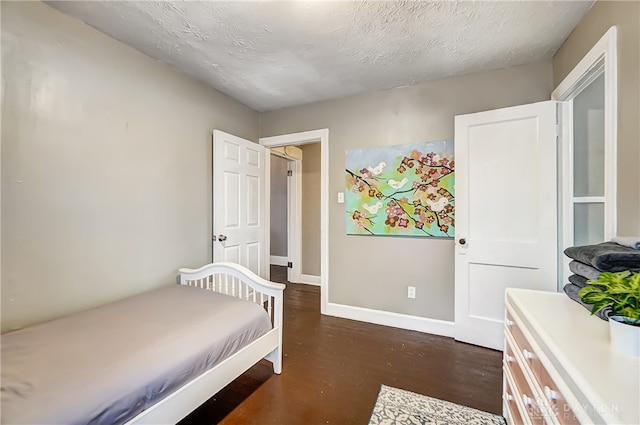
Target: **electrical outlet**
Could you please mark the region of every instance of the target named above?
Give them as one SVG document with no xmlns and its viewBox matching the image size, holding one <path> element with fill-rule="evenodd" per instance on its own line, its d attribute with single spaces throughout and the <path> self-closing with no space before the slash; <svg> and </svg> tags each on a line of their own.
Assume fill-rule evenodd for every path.
<svg viewBox="0 0 640 425">
<path fill-rule="evenodd" d="M 416 287 L 412 286 L 408 286 L 408 290 L 407 294 L 408 298 L 413 299 L 417 298 L 416 297 Z"/>
<path fill-rule="evenodd" d="M 337 199 L 338 203 L 344 203 L 344 193 L 342 192 L 338 192 L 337 197 Z"/>
</svg>

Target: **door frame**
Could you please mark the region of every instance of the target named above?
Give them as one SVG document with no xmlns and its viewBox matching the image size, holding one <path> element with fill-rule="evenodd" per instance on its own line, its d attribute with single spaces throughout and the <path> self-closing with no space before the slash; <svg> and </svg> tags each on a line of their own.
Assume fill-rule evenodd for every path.
<svg viewBox="0 0 640 425">
<path fill-rule="evenodd" d="M 287 170 L 292 171 L 292 178 L 287 178 L 287 259 L 294 265 L 287 271 L 287 280 L 291 282 L 301 282 L 301 244 L 302 222 L 302 178 L 301 174 L 302 168 L 302 160 L 285 155 L 278 151 L 270 149 L 270 154 L 283 158 L 287 160 Z M 271 192 L 269 190 L 269 205 Z"/>
<path fill-rule="evenodd" d="M 321 293 L 321 313 L 326 314 L 329 293 L 328 288 L 328 277 L 329 257 L 328 253 L 329 241 L 329 229 L 328 225 L 329 213 L 329 207 L 328 203 L 329 195 L 328 189 L 329 185 L 328 171 L 329 167 L 329 154 L 328 150 L 329 140 L 329 128 L 313 130 L 295 133 L 259 138 L 259 144 L 267 148 L 286 146 L 296 146 L 314 143 L 320 143 L 321 147 L 321 220 L 320 226 L 321 252 L 321 277 L 320 281 Z M 268 190 L 266 210 L 268 215 L 267 222 L 270 220 L 270 194 Z M 268 163 L 266 173 L 269 179 L 270 169 L 270 163 Z"/>
<path fill-rule="evenodd" d="M 617 38 L 617 26 L 612 26 L 589 51 L 574 68 L 552 92 L 551 99 L 559 101 L 561 106 L 559 140 L 559 158 L 558 162 L 560 183 L 559 190 L 561 212 L 559 217 L 561 229 L 559 236 L 559 280 L 558 290 L 562 291 L 562 285 L 567 281 L 569 274 L 568 263 L 570 259 L 561 254 L 566 248 L 573 245 L 574 236 L 573 229 L 573 213 L 572 201 L 568 195 L 572 193 L 573 181 L 572 141 L 573 137 L 573 116 L 570 102 L 604 72 L 605 77 L 604 143 L 605 147 L 604 174 L 614 176 L 605 185 L 604 191 L 605 205 L 605 223 L 604 236 L 606 241 L 616 236 L 617 226 L 616 208 L 617 152 Z"/>
</svg>

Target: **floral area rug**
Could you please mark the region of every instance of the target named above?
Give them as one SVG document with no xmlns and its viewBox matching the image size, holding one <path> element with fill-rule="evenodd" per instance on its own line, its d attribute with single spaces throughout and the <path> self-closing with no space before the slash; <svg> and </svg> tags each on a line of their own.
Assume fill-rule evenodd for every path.
<svg viewBox="0 0 640 425">
<path fill-rule="evenodd" d="M 505 425 L 506 423 L 503 417 L 468 407 L 446 401 L 383 385 L 382 385 L 370 420 L 369 425 L 403 425 L 407 424 L 414 425 L 430 424 L 439 425 L 483 425 L 488 424 Z"/>
</svg>

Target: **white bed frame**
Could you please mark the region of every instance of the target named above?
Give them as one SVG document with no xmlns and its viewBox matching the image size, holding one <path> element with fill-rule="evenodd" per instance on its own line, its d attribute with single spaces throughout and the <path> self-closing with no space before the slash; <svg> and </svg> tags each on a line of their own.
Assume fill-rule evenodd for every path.
<svg viewBox="0 0 640 425">
<path fill-rule="evenodd" d="M 176 423 L 187 415 L 263 358 L 272 362 L 275 374 L 280 374 L 282 367 L 282 332 L 284 284 L 267 281 L 244 267 L 237 264 L 226 262 L 207 264 L 199 269 L 180 268 L 180 284 L 194 286 L 255 302 L 264 307 L 271 318 L 273 329 L 223 361 L 186 384 L 159 402 L 130 420 L 126 424 L 143 424 Z"/>
</svg>

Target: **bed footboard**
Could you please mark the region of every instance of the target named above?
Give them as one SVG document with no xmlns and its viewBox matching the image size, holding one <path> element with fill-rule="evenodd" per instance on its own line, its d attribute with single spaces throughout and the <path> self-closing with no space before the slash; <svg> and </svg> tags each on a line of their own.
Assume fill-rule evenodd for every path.
<svg viewBox="0 0 640 425">
<path fill-rule="evenodd" d="M 265 358 L 273 363 L 275 373 L 281 373 L 282 363 L 282 332 L 283 310 L 283 292 L 286 287 L 284 284 L 272 282 L 262 278 L 245 267 L 235 263 L 227 262 L 219 262 L 209 264 L 197 269 L 180 268 L 179 284 L 194 286 L 253 302 L 263 306 L 271 318 L 273 329 L 278 334 L 278 347 L 268 354 Z"/>
</svg>

